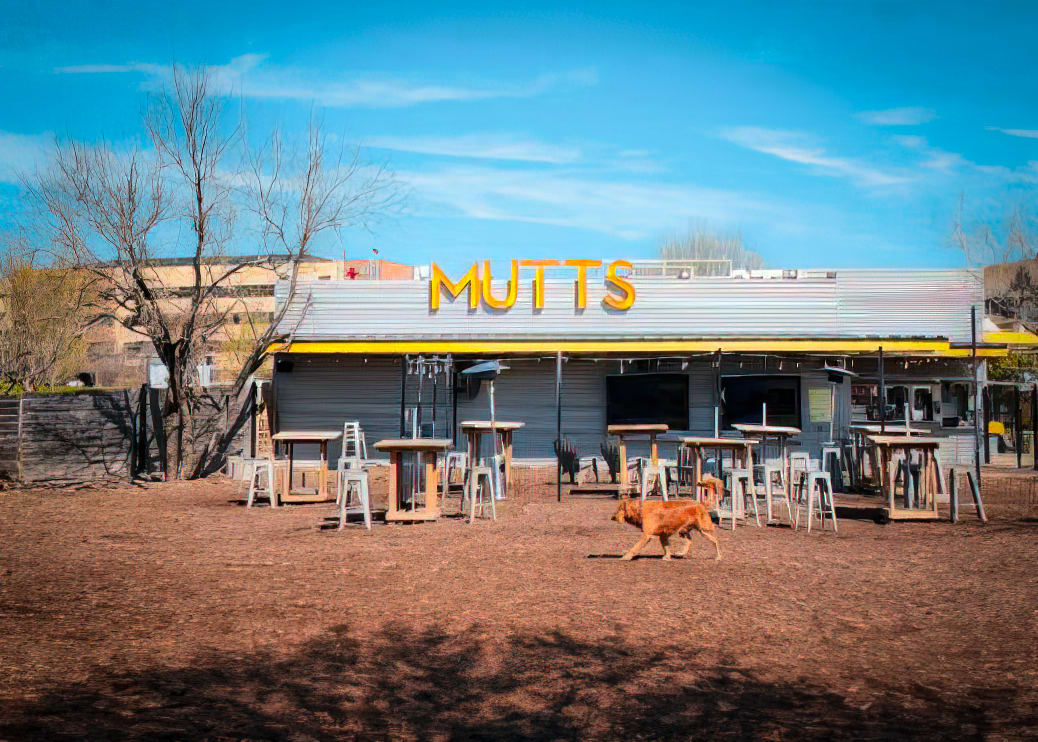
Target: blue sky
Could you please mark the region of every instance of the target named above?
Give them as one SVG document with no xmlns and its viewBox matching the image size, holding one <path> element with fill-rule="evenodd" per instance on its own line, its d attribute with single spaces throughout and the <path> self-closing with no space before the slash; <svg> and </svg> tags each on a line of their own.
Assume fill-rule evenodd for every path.
<svg viewBox="0 0 1038 742">
<path fill-rule="evenodd" d="M 169 62 L 212 66 L 226 91 L 244 97 L 252 129 L 280 122 L 289 133 L 303 126 L 312 106 L 322 109 L 326 128 L 367 145 L 371 160 L 389 163 L 406 189 L 405 208 L 371 233 L 346 233 L 346 254 L 360 258 L 377 246 L 384 258 L 457 267 L 476 259 L 522 257 L 652 257 L 661 240 L 694 224 L 739 232 L 772 266 L 959 265 L 963 260 L 946 242 L 960 192 L 976 219 L 996 219 L 1010 204 L 1033 200 L 1038 176 L 1038 77 L 1035 73 L 1038 5 L 1031 3 L 717 3 L 592 3 L 568 10 L 527 4 L 524 10 L 428 3 L 321 4 L 176 2 L 154 11 L 137 2 L 56 3 L 3 1 L 0 42 L 0 205 L 10 214 L 18 207 L 14 173 L 31 167 L 54 135 L 122 141 L 141 137 L 138 114 Z M 341 253 L 335 239 L 322 247 L 328 256 Z"/>
</svg>

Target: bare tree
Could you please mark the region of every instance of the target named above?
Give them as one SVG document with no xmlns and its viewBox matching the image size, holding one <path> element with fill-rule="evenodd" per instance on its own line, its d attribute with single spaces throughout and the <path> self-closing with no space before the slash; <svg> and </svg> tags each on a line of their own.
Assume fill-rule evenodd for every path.
<svg viewBox="0 0 1038 742">
<path fill-rule="evenodd" d="M 247 315 L 247 329 L 242 331 L 234 344 L 239 370 L 231 390 L 232 395 L 239 395 L 250 377 L 263 365 L 274 345 L 289 341 L 303 313 L 293 319 L 288 316 L 299 289 L 299 270 L 302 262 L 313 255 L 314 248 L 321 235 L 348 227 L 368 228 L 397 203 L 399 192 L 389 170 L 384 166 L 369 166 L 363 162 L 361 149 L 331 146 L 318 118 L 311 115 L 304 150 L 295 156 L 288 153 L 280 130 L 275 130 L 266 145 L 256 150 L 246 150 L 246 206 L 259 221 L 266 253 L 271 256 L 271 265 L 285 282 L 281 299 L 269 322 L 261 323 Z M 206 451 L 223 451 L 230 444 L 234 431 L 223 427 L 206 446 Z"/>
<path fill-rule="evenodd" d="M 967 212 L 966 198 L 963 193 L 959 199 L 952 225 L 950 240 L 951 246 L 962 252 L 968 265 L 976 267 L 1038 257 L 1038 219 L 1029 207 L 1026 197 L 1006 206 L 1001 216 L 994 219 L 971 218 Z"/>
<path fill-rule="evenodd" d="M 765 267 L 765 261 L 759 253 L 747 248 L 740 233 L 729 234 L 717 233 L 704 228 L 693 228 L 685 235 L 672 237 L 662 244 L 659 251 L 660 258 L 666 260 L 702 261 L 703 265 L 697 268 L 703 274 L 712 274 L 720 269 L 720 261 L 729 261 L 732 269 L 752 270 Z M 710 261 L 718 261 L 714 265 Z"/>
<path fill-rule="evenodd" d="M 248 267 L 261 267 L 287 278 L 286 300 L 298 290 L 299 262 L 310 256 L 317 235 L 352 224 L 366 224 L 382 204 L 389 203 L 389 180 L 383 170 L 363 168 L 358 155 L 328 160 L 326 139 L 313 121 L 298 176 L 285 177 L 293 169 L 283 156 L 281 137 L 275 133 L 268 153 L 246 154 L 244 173 L 236 167 L 242 131 L 240 120 L 228 116 L 222 100 L 211 92 L 208 72 L 173 68 L 172 89 L 153 98 L 143 121 L 154 151 L 117 152 L 107 146 L 88 147 L 74 142 L 57 146 L 52 169 L 28 184 L 41 206 L 55 247 L 98 280 L 98 312 L 149 338 L 169 375 L 164 414 L 172 440 L 174 460 L 166 476 L 198 476 L 211 469 L 211 457 L 222 454 L 234 433 L 208 423 L 226 416 L 212 413 L 196 427 L 201 409 L 219 410 L 219 403 L 201 386 L 195 369 L 205 353 L 216 349 L 231 312 L 240 311 L 238 275 Z M 236 399 L 250 376 L 265 362 L 269 346 L 286 335 L 282 322 L 290 302 L 285 300 L 271 323 L 263 328 L 246 312 L 254 338 L 228 396 Z M 251 214 L 259 217 L 266 251 L 247 260 L 226 255 L 229 246 L 241 231 L 234 203 L 244 198 Z M 190 280 L 167 286 L 157 266 L 169 251 L 179 254 L 190 272 Z"/>
</svg>

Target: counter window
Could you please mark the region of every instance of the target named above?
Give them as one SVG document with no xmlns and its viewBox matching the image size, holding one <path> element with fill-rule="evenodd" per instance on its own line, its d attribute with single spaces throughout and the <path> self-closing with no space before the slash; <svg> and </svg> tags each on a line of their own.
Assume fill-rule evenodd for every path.
<svg viewBox="0 0 1038 742">
<path fill-rule="evenodd" d="M 673 430 L 687 430 L 689 423 L 689 378 L 687 374 L 628 374 L 619 376 L 607 376 L 606 381 L 606 409 L 607 425 L 665 423 Z"/>
</svg>

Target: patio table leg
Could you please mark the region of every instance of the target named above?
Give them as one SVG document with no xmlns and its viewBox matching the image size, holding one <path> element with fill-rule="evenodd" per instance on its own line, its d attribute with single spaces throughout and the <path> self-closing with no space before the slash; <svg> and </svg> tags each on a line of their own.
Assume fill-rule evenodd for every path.
<svg viewBox="0 0 1038 742">
<path fill-rule="evenodd" d="M 620 435 L 618 447 L 619 455 L 620 479 L 620 492 L 621 496 L 627 493 L 628 485 L 627 459 L 626 454 L 626 449 L 624 439 Z"/>
</svg>

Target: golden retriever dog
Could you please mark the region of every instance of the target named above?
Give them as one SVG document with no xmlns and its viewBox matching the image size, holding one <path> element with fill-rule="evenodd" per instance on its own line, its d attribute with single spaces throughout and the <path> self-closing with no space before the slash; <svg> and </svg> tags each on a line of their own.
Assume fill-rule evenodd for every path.
<svg viewBox="0 0 1038 742">
<path fill-rule="evenodd" d="M 721 560 L 721 554 L 717 537 L 713 534 L 715 527 L 709 515 L 709 509 L 712 505 L 712 496 L 703 503 L 691 501 L 652 501 L 642 502 L 638 500 L 622 499 L 611 520 L 642 528 L 643 535 L 629 551 L 622 556 L 624 560 L 633 560 L 654 536 L 659 538 L 664 551 L 664 560 L 671 560 L 670 538 L 677 536 L 686 539 L 684 549 L 677 556 L 687 556 L 691 546 L 691 531 L 696 530 L 715 545 L 716 560 Z"/>
</svg>

